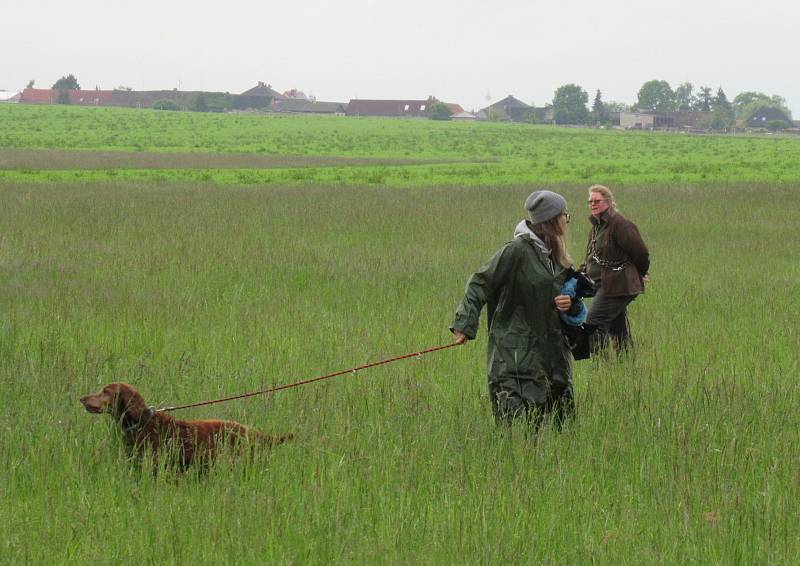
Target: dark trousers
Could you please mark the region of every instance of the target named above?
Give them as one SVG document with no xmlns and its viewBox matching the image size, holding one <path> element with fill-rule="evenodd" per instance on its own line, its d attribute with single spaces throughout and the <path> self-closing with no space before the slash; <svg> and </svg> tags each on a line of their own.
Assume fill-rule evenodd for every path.
<svg viewBox="0 0 800 566">
<path fill-rule="evenodd" d="M 590 305 L 585 325 L 597 328 L 592 336 L 592 352 L 597 353 L 604 350 L 612 340 L 618 352 L 632 352 L 633 346 L 627 314 L 627 307 L 635 299 L 636 295 L 613 297 L 608 297 L 604 294 L 602 286 L 596 294 Z"/>
<path fill-rule="evenodd" d="M 553 380 L 542 382 L 537 380 L 521 379 L 507 377 L 489 381 L 489 391 L 495 420 L 499 424 L 509 424 L 518 418 L 524 418 L 536 431 L 541 423 L 544 415 L 551 414 L 553 425 L 559 430 L 563 424 L 574 416 L 574 401 L 571 381 Z"/>
</svg>

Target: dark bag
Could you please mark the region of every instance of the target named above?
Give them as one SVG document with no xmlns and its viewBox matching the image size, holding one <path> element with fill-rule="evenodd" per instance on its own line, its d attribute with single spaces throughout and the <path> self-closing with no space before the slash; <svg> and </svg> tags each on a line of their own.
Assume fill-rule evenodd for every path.
<svg viewBox="0 0 800 566">
<path fill-rule="evenodd" d="M 571 326 L 564 324 L 562 329 L 573 357 L 576 361 L 580 360 L 589 359 L 592 351 L 592 335 L 597 327 L 585 324 L 580 326 Z"/>
<path fill-rule="evenodd" d="M 576 287 L 576 298 L 594 297 L 599 286 L 596 282 L 583 271 L 581 269 L 577 270 L 570 268 L 567 272 L 567 279 L 574 278 L 577 280 Z"/>
</svg>

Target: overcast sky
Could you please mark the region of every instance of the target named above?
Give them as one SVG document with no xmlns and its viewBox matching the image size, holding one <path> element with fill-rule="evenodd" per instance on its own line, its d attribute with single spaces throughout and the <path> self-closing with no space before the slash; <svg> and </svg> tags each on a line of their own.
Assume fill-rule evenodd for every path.
<svg viewBox="0 0 800 566">
<path fill-rule="evenodd" d="M 633 103 L 643 82 L 653 79 L 667 80 L 673 88 L 683 81 L 724 89 L 730 100 L 741 91 L 754 90 L 785 97 L 796 118 L 800 118 L 800 80 L 797 76 L 800 47 L 800 0 L 763 0 L 759 2 L 703 0 L 655 2 L 644 0 L 487 1 L 465 0 L 339 0 L 225 1 L 191 0 L 82 0 L 74 3 L 61 0 L 0 1 L 0 90 L 20 90 L 33 78 L 39 88 L 49 88 L 60 76 L 73 73 L 84 88 L 110 89 L 124 84 L 138 91 L 172 88 L 240 93 L 262 80 L 280 91 L 296 88 L 326 101 L 347 101 L 352 98 L 426 98 L 429 94 L 472 110 L 510 95 L 540 106 L 552 100 L 555 88 L 567 83 L 581 84 L 591 99 L 599 88 L 605 100 Z"/>
</svg>

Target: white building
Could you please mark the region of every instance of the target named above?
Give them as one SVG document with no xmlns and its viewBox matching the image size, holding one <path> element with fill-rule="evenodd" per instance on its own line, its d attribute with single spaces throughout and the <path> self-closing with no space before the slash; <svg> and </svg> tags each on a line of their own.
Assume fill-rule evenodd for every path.
<svg viewBox="0 0 800 566">
<path fill-rule="evenodd" d="M 17 91 L 10 91 L 0 90 L 0 103 L 18 103 L 21 97 L 21 92 Z"/>
</svg>

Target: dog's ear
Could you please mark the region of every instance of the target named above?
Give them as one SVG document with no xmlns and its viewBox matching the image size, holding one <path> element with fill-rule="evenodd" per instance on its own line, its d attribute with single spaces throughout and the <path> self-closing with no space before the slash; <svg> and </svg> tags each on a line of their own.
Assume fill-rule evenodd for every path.
<svg viewBox="0 0 800 566">
<path fill-rule="evenodd" d="M 130 402 L 130 396 L 125 387 L 123 387 L 118 383 L 107 385 L 103 392 L 109 397 L 109 407 L 112 414 L 116 416 L 122 416 L 126 411 Z"/>
<path fill-rule="evenodd" d="M 114 384 L 115 392 L 115 397 L 114 406 L 119 415 L 128 414 L 139 415 L 146 407 L 144 400 L 140 394 L 130 385 L 123 383 Z"/>
</svg>

